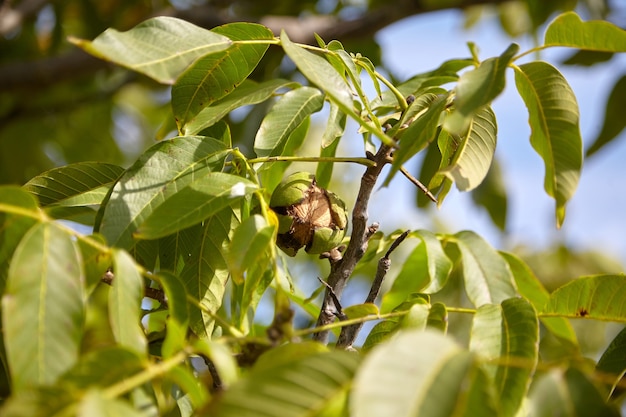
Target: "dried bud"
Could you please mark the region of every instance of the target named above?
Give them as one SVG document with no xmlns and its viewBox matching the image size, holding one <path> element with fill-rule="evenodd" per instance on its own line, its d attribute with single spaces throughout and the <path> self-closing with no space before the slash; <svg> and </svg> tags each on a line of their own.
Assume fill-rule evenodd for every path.
<svg viewBox="0 0 626 417">
<path fill-rule="evenodd" d="M 348 219 L 344 202 L 333 193 L 317 186 L 313 175 L 306 172 L 297 172 L 287 177 L 276 189 L 271 197 L 270 206 L 277 214 L 279 221 L 279 227 L 277 239 L 277 245 L 290 256 L 294 256 L 300 248 L 304 246 L 307 253 L 316 254 L 326 252 L 339 245 L 345 235 Z"/>
</svg>

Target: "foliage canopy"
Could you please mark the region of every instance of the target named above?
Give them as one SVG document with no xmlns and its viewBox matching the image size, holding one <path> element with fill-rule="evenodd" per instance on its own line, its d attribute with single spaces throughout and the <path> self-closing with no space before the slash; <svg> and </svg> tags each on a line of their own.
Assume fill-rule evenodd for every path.
<svg viewBox="0 0 626 417">
<path fill-rule="evenodd" d="M 489 177 L 497 142 L 497 116 L 489 105 L 506 87 L 506 72 L 514 72 L 515 86 L 528 110 L 531 146 L 543 159 L 545 192 L 554 199 L 556 224 L 561 225 L 581 175 L 583 150 L 576 97 L 560 71 L 552 63 L 527 58 L 535 51 L 550 47 L 566 47 L 599 52 L 626 53 L 626 32 L 605 21 L 584 21 L 574 12 L 565 12 L 549 23 L 541 45 L 522 53 L 514 43 L 498 56 L 480 61 L 472 44 L 468 57 L 448 60 L 434 70 L 398 83 L 383 76 L 369 58 L 346 50 L 340 42 L 317 37 L 317 47 L 293 41 L 284 30 L 278 37 L 262 24 L 235 22 L 207 30 L 180 19 L 160 16 L 145 21 L 125 32 L 109 29 L 91 41 L 73 37 L 72 42 L 91 54 L 171 87 L 171 115 L 161 131 L 169 137 L 149 147 L 127 168 L 104 162 L 75 162 L 36 175 L 23 186 L 0 186 L 0 292 L 2 296 L 2 374 L 7 384 L 3 416 L 122 415 L 300 416 L 525 415 L 619 415 L 625 331 L 619 333 L 597 362 L 585 358 L 570 318 L 626 323 L 626 276 L 617 273 L 580 277 L 550 293 L 517 255 L 498 251 L 473 231 L 445 234 L 425 230 L 383 232 L 367 220 L 368 199 L 376 183 L 413 179 L 402 166 L 421 152 L 434 166 L 420 174 L 432 198 L 442 205 L 454 183 L 460 191 L 473 191 Z M 351 229 L 343 247 L 321 254 L 331 268 L 318 293 L 306 299 L 291 274 L 292 263 L 275 245 L 279 221 L 269 202 L 292 162 L 311 162 L 318 186 L 329 188 L 335 164 L 350 163 L 364 166 L 358 197 L 352 203 Z M 236 147 L 227 115 L 256 104 L 264 110 L 251 149 Z M 255 69 L 275 49 L 284 54 L 302 76 L 298 79 L 254 80 Z M 371 274 L 372 290 L 363 304 L 343 306 L 339 298 L 354 272 Z M 335 155 L 348 119 L 357 122 L 365 143 L 358 157 Z M 392 284 L 383 287 L 380 304 L 375 303 L 393 257 L 405 246 L 409 248 Z M 320 140 L 308 135 L 312 114 L 323 114 L 326 126 Z M 298 155 L 298 150 L 315 139 L 320 155 Z M 360 343 L 355 342 L 363 323 L 375 321 Z M 272 297 L 273 310 L 257 311 L 264 296 Z M 364 79 L 372 84 L 376 96 L 368 97 Z M 321 311 L 313 301 L 325 290 Z M 67 221 L 83 224 L 90 232 L 82 232 Z M 547 352 L 560 360 L 545 360 Z M 338 348 L 326 344 L 331 336 Z"/>
</svg>

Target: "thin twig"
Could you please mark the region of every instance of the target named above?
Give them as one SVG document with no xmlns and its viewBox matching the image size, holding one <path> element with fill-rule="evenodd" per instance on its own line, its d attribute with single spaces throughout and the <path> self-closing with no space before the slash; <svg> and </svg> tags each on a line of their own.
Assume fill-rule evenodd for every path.
<svg viewBox="0 0 626 417">
<path fill-rule="evenodd" d="M 339 300 L 333 289 L 328 283 L 321 279 L 322 278 L 317 277 L 320 282 L 327 288 L 334 303 L 335 310 L 334 314 L 341 320 L 343 320 L 347 319 L 347 317 L 344 313 Z"/>
<path fill-rule="evenodd" d="M 400 168 L 400 172 L 411 182 L 416 186 L 432 201 L 437 204 L 438 204 L 438 200 L 436 198 L 425 185 L 421 183 L 418 179 L 413 176 L 402 166 Z"/>
<path fill-rule="evenodd" d="M 386 253 L 379 261 L 377 271 L 369 293 L 365 300 L 365 303 L 374 303 L 380 292 L 381 287 L 385 277 L 391 266 L 390 255 L 408 235 L 410 231 L 407 230 L 400 235 L 392 244 L 388 251 Z M 340 335 L 336 344 L 336 348 L 350 349 L 363 325 L 363 323 L 357 323 L 342 328 Z"/>
</svg>

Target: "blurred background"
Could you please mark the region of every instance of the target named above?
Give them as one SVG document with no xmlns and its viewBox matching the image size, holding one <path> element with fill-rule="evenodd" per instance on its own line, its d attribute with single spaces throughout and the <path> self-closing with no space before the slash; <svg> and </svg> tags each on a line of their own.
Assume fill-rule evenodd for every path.
<svg viewBox="0 0 626 417">
<path fill-rule="evenodd" d="M 603 19 L 626 28 L 626 2 L 615 0 L 440 0 L 302 0 L 229 1 L 225 0 L 112 0 L 105 2 L 93 0 L 5 0 L 0 3 L 0 184 L 20 184 L 48 169 L 73 162 L 96 160 L 127 166 L 152 143 L 173 133 L 162 128 L 171 117 L 169 87 L 92 58 L 66 42 L 68 35 L 91 40 L 110 26 L 123 31 L 152 16 L 165 15 L 180 17 L 207 28 L 234 21 L 261 22 L 277 33 L 284 27 L 295 42 L 314 43 L 314 31 L 327 41 L 338 38 L 348 51 L 368 56 L 384 75 L 397 82 L 437 67 L 446 59 L 470 57 L 467 41 L 477 44 L 481 60 L 501 54 L 511 42 L 519 43 L 523 52 L 541 42 L 546 24 L 561 11 L 576 10 L 584 20 Z M 513 251 L 527 261 L 549 290 L 571 279 L 587 274 L 622 272 L 626 256 L 626 189 L 625 182 L 626 138 L 626 56 L 553 49 L 542 51 L 539 57 L 555 65 L 569 81 L 579 101 L 582 133 L 587 156 L 577 193 L 567 207 L 567 215 L 562 230 L 555 229 L 554 202 L 543 192 L 543 164 L 530 145 L 526 109 L 518 95 L 510 72 L 505 93 L 492 104 L 498 119 L 497 169 L 475 193 L 451 192 L 440 210 L 418 197 L 418 191 L 399 175 L 388 188 L 376 189 L 370 209 L 370 220 L 379 222 L 384 233 L 407 228 L 453 233 L 467 229 L 476 231 L 498 249 Z M 229 119 L 235 145 L 250 157 L 255 132 L 269 103 L 235 112 Z M 259 80 L 276 77 L 294 78 L 294 67 L 285 61 L 280 49 L 271 47 L 252 77 Z M 362 167 L 336 167 L 332 188 L 349 202 L 353 201 Z M 338 155 L 362 156 L 363 144 L 355 124 L 349 124 Z M 317 155 L 324 114 L 315 117 L 307 146 L 299 154 Z M 292 275 L 324 275 L 324 265 L 307 262 L 306 266 L 294 264 Z M 591 345 L 605 343 L 602 329 L 588 338 Z M 418 177 L 422 164 L 418 157 L 406 167 Z M 313 291 L 319 283 L 310 278 L 303 291 Z M 316 169 L 297 164 L 292 169 Z"/>
</svg>

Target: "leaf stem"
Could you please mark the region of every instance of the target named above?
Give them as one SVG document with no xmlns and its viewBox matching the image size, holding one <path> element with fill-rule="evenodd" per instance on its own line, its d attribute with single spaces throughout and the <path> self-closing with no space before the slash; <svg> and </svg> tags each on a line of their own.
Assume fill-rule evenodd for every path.
<svg viewBox="0 0 626 417">
<path fill-rule="evenodd" d="M 248 159 L 247 162 L 251 164 L 253 163 L 274 162 L 326 162 L 349 163 L 354 163 L 370 167 L 375 166 L 376 162 L 370 159 L 363 157 L 314 157 L 292 156 L 270 156 L 268 157 L 261 157 Z"/>
<path fill-rule="evenodd" d="M 299 337 L 315 333 L 325 332 L 336 328 L 340 328 L 357 324 L 361 324 L 366 322 L 385 319 L 387 318 L 398 317 L 406 315 L 409 311 L 399 311 L 382 314 L 372 315 L 339 321 L 311 328 L 300 329 L 293 332 L 293 337 Z"/>
<path fill-rule="evenodd" d="M 107 398 L 112 399 L 120 396 L 145 383 L 150 381 L 155 378 L 164 374 L 178 365 L 187 358 L 188 354 L 186 351 L 181 351 L 172 357 L 161 362 L 156 363 L 142 371 L 111 386 L 104 390 L 103 396 Z"/>
<path fill-rule="evenodd" d="M 377 71 L 373 72 L 377 78 L 389 89 L 396 98 L 400 106 L 402 111 L 405 111 L 408 107 L 408 103 L 407 105 L 406 99 L 398 89 L 388 80 L 381 74 Z"/>
</svg>

